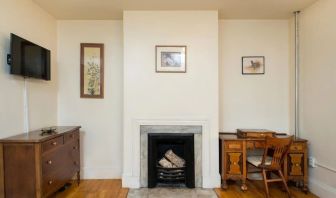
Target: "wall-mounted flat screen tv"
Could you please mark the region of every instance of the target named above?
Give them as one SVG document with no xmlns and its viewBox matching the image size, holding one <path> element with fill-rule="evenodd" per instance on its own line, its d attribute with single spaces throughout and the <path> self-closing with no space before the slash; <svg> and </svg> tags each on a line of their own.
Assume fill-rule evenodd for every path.
<svg viewBox="0 0 336 198">
<path fill-rule="evenodd" d="M 10 63 L 11 67 L 10 72 L 11 74 L 20 75 L 26 77 L 30 77 L 39 79 L 50 80 L 50 50 L 42 47 L 22 38 L 14 34 L 11 34 L 11 41 L 10 48 L 11 46 L 10 53 Z"/>
</svg>

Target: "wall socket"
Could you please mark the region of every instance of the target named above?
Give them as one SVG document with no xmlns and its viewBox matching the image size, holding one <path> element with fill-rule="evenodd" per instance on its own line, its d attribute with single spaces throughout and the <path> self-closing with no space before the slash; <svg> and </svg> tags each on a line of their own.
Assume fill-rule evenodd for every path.
<svg viewBox="0 0 336 198">
<path fill-rule="evenodd" d="M 311 156 L 311 157 L 308 158 L 309 162 L 308 160 L 309 167 L 314 168 L 316 167 L 316 158 L 315 158 Z"/>
</svg>

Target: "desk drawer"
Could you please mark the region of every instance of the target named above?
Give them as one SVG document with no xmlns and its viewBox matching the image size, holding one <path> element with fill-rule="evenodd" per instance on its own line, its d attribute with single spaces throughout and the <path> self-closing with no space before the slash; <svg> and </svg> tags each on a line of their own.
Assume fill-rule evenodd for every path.
<svg viewBox="0 0 336 198">
<path fill-rule="evenodd" d="M 42 152 L 44 153 L 50 150 L 60 147 L 62 144 L 63 146 L 63 136 L 58 136 L 60 137 L 57 137 L 53 139 L 47 141 L 43 143 L 42 144 Z"/>
<path fill-rule="evenodd" d="M 290 147 L 290 151 L 299 152 L 303 152 L 305 148 L 305 145 L 301 143 L 293 143 Z"/>
<path fill-rule="evenodd" d="M 265 149 L 265 141 L 255 141 L 255 148 L 258 149 Z"/>
<path fill-rule="evenodd" d="M 243 150 L 243 142 L 241 141 L 226 141 L 225 144 L 225 151 L 239 151 Z"/>
<path fill-rule="evenodd" d="M 255 149 L 255 146 L 254 141 L 247 141 L 246 144 L 247 149 L 251 150 Z"/>
</svg>

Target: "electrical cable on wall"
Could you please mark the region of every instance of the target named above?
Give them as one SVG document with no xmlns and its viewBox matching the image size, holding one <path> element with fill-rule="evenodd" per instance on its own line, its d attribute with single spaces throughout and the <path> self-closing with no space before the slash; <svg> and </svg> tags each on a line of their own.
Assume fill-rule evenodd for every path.
<svg viewBox="0 0 336 198">
<path fill-rule="evenodd" d="M 24 109 L 23 110 L 24 121 L 23 125 L 24 129 L 24 132 L 27 133 L 29 132 L 29 99 L 28 95 L 29 91 L 28 81 L 26 77 L 24 79 L 24 85 L 23 106 Z"/>
</svg>

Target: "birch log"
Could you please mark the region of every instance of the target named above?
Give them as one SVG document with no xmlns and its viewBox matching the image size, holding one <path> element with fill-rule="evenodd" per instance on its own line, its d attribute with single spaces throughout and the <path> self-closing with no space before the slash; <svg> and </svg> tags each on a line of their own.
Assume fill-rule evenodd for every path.
<svg viewBox="0 0 336 198">
<path fill-rule="evenodd" d="M 171 150 L 169 150 L 165 153 L 165 157 L 173 164 L 177 167 L 180 168 L 185 166 L 185 160 L 180 157 L 177 155 L 170 149 Z"/>
</svg>

